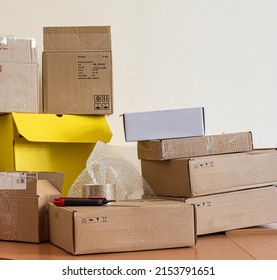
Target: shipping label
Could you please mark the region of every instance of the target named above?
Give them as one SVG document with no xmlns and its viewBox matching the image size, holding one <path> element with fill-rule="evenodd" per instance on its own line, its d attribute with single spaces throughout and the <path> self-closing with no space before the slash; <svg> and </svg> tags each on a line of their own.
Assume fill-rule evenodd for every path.
<svg viewBox="0 0 277 280">
<path fill-rule="evenodd" d="M 97 59 L 88 58 L 86 55 L 79 55 L 78 58 L 78 79 L 93 80 L 99 80 L 101 77 L 101 72 L 107 70 L 106 57 L 101 57 Z M 100 59 L 102 58 L 103 60 Z"/>
<path fill-rule="evenodd" d="M 14 190 L 25 189 L 27 188 L 27 184 L 26 173 L 22 172 L 3 172 L 1 173 L 0 174 L 0 190 Z"/>
</svg>

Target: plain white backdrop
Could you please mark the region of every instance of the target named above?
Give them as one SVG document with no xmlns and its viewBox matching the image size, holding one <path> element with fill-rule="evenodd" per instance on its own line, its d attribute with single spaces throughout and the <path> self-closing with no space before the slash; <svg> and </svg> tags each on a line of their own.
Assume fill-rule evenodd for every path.
<svg viewBox="0 0 277 280">
<path fill-rule="evenodd" d="M 18 37 L 32 37 L 37 39 L 40 65 L 43 48 L 43 26 L 51 26 L 110 25 L 112 30 L 113 72 L 114 113 L 106 118 L 114 135 L 110 143 L 114 145 L 133 145 L 137 143 L 126 143 L 124 139 L 123 124 L 121 114 L 129 112 L 170 109 L 203 106 L 205 109 L 206 135 L 244 131 L 252 131 L 255 148 L 277 147 L 277 120 L 276 116 L 277 92 L 277 2 L 273 0 L 128 0 L 84 0 L 80 1 L 66 0 L 0 0 L 0 35 L 14 35 Z"/>
</svg>

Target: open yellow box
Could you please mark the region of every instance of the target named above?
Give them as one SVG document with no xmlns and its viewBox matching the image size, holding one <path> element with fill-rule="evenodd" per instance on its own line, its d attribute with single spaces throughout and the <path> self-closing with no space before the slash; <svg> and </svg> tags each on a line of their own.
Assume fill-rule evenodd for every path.
<svg viewBox="0 0 277 280">
<path fill-rule="evenodd" d="M 12 113 L 0 116 L 0 171 L 34 171 L 61 172 L 65 173 L 62 195 L 67 195 L 69 188 L 85 167 L 87 160 L 93 149 L 96 142 L 101 141 L 107 144 L 113 135 L 106 120 L 105 116 L 67 115 L 58 116 L 53 114 Z"/>
</svg>

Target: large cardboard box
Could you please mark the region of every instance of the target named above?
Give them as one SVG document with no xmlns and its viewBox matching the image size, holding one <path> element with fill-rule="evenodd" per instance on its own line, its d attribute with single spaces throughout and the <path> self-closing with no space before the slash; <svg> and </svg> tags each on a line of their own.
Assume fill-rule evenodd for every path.
<svg viewBox="0 0 277 280">
<path fill-rule="evenodd" d="M 177 198 L 181 201 L 195 206 L 196 220 L 196 227 L 197 235 L 200 235 L 237 229 L 261 225 L 277 221 L 277 205 L 276 186 L 266 186 L 264 187 L 219 194 L 203 196 L 192 198 Z M 168 200 L 173 198 L 167 197 Z"/>
<path fill-rule="evenodd" d="M 128 201 L 116 202 L 109 205 L 94 207 L 58 207 L 53 204 L 49 204 L 50 234 L 50 241 L 54 244 L 73 254 L 84 254 L 143 250 L 191 246 L 195 245 L 196 241 L 194 217 L 194 208 L 192 205 L 174 201 L 168 201 L 149 200 L 145 201 Z"/>
<path fill-rule="evenodd" d="M 125 113 L 123 115 L 123 121 L 125 138 L 126 142 L 137 141 L 153 140 L 160 139 L 179 138 L 184 137 L 203 136 L 205 133 L 204 110 L 203 106 L 202 107 L 188 108 L 167 110 Z"/>
<path fill-rule="evenodd" d="M 21 172 L 0 172 L 0 240 L 4 240 L 28 242 L 37 243 L 49 240 L 48 215 L 48 204 L 55 196 L 59 196 L 62 185 L 63 178 L 63 174 L 59 173 L 43 173 Z"/>
<path fill-rule="evenodd" d="M 210 135 L 195 137 L 191 137 L 171 139 L 160 140 L 144 141 L 139 141 L 137 144 L 138 158 L 148 160 L 165 160 L 186 157 L 204 156 L 209 155 L 222 154 L 240 152 L 244 152 L 253 150 L 252 132 L 238 132 L 236 133 L 230 133 L 214 135 Z"/>
<path fill-rule="evenodd" d="M 104 116 L 85 116 L 69 115 L 57 116 L 53 114 L 37 114 L 14 113 L 0 116 L 0 171 L 37 171 L 62 172 L 65 174 L 62 194 L 66 195 L 72 184 L 86 166 L 86 162 L 94 147 L 96 141 L 109 142 L 112 136 L 110 129 Z"/>
<path fill-rule="evenodd" d="M 38 84 L 38 68 L 37 45 L 35 39 L 27 39 L 4 36 L 0 38 L 0 113 L 21 112 L 39 113 L 42 108 L 41 103 L 42 101 L 39 95 Z"/>
<path fill-rule="evenodd" d="M 149 184 L 156 195 L 168 196 L 191 197 L 220 193 L 270 185 L 277 183 L 277 150 L 273 149 L 255 150 L 248 152 L 206 156 L 200 157 L 185 158 L 162 161 L 141 160 L 141 165 L 142 175 Z"/>
<path fill-rule="evenodd" d="M 112 92 L 112 62 L 111 39 L 111 30 L 109 26 L 83 26 L 79 27 L 43 27 L 43 41 L 44 49 L 42 57 L 42 66 L 44 109 L 44 113 L 65 114 L 111 115 L 113 111 Z"/>
</svg>

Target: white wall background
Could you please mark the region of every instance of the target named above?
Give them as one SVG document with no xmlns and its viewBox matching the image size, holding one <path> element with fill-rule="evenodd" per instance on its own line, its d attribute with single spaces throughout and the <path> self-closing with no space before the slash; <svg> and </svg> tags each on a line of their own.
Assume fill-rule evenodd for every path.
<svg viewBox="0 0 277 280">
<path fill-rule="evenodd" d="M 133 145 L 133 143 L 125 143 L 121 113 L 128 112 L 169 109 L 201 106 L 205 107 L 206 135 L 242 131 L 252 131 L 255 148 L 277 147 L 277 119 L 276 115 L 277 95 L 277 2 L 273 0 L 129 0 L 82 0 L 78 1 L 68 0 L 0 0 L 0 35 L 14 35 L 20 37 L 33 37 L 37 39 L 40 62 L 43 48 L 43 26 L 111 25 L 112 31 L 114 103 L 114 114 L 107 118 L 113 133 L 111 144 L 118 145 Z"/>
</svg>

